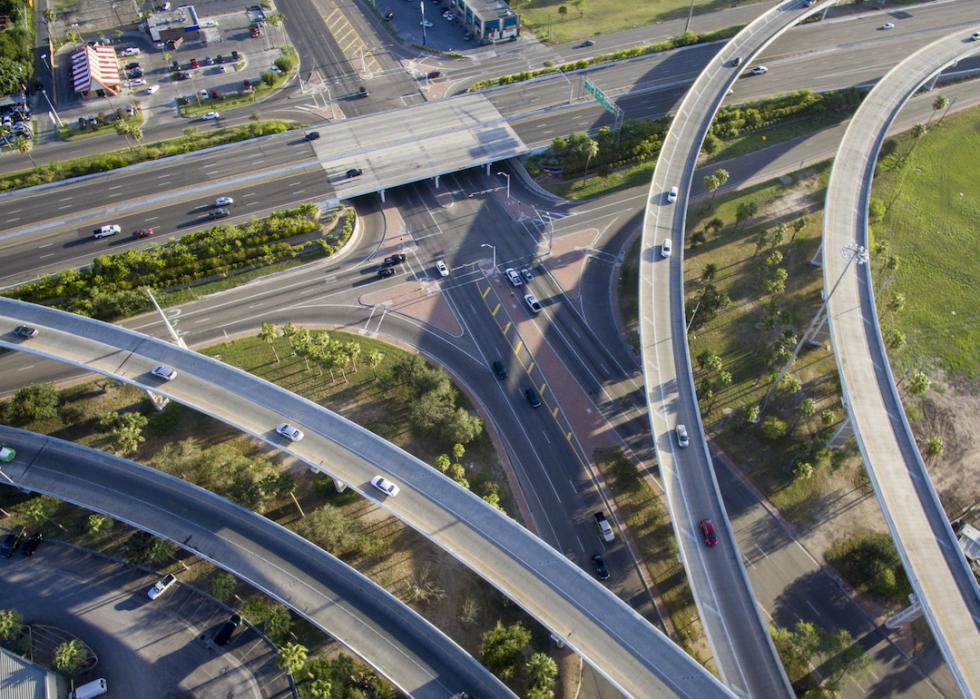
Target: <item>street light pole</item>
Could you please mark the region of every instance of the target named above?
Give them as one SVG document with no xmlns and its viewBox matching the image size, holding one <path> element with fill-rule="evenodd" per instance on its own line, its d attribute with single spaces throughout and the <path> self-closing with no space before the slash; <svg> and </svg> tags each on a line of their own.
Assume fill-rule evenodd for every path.
<svg viewBox="0 0 980 699">
<path fill-rule="evenodd" d="M 496 175 L 502 176 L 506 178 L 506 197 L 508 201 L 510 198 L 510 174 L 502 172 L 497 172 Z"/>
<path fill-rule="evenodd" d="M 497 270 L 496 261 L 496 248 L 494 245 L 485 243 L 480 245 L 483 247 L 487 247 L 492 250 L 494 274 L 496 274 L 496 268 Z"/>
<path fill-rule="evenodd" d="M 770 387 L 759 408 L 759 415 L 760 419 L 773 393 L 780 384 L 790 367 L 795 361 L 803 345 L 813 333 L 815 328 L 819 329 L 821 319 L 829 306 L 829 302 L 852 263 L 863 264 L 867 263 L 869 258 L 868 252 L 863 246 L 853 244 L 844 246 L 841 250 L 842 254 L 849 256 L 846 264 L 808 328 L 798 342 L 792 354 L 776 379 Z"/>
<path fill-rule="evenodd" d="M 422 42 L 423 46 L 426 45 L 426 32 L 424 10 L 424 0 L 420 0 L 420 10 L 421 16 L 422 38 Z"/>
</svg>

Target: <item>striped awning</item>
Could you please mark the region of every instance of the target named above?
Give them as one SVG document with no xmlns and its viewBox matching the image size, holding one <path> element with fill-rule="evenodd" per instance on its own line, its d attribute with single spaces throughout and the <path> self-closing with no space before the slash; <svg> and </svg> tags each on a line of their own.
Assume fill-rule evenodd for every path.
<svg viewBox="0 0 980 699">
<path fill-rule="evenodd" d="M 120 85 L 119 69 L 115 52 L 111 46 L 87 46 L 73 53 L 71 57 L 73 86 L 76 93 L 86 92 L 93 89 L 104 89 L 113 94 L 117 92 Z"/>
</svg>

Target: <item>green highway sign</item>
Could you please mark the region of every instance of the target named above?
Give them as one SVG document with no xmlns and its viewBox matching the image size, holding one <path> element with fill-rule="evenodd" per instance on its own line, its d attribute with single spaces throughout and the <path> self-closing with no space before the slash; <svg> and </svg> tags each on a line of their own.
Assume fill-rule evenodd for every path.
<svg viewBox="0 0 980 699">
<path fill-rule="evenodd" d="M 620 109 L 610 102 L 604 92 L 586 79 L 584 83 L 585 90 L 591 94 L 595 100 L 609 112 L 615 115 Z"/>
</svg>

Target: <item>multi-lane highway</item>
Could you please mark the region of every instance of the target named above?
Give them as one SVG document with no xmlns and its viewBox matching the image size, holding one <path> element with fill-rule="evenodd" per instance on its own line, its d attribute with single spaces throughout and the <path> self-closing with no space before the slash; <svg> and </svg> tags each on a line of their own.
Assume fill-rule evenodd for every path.
<svg viewBox="0 0 980 699">
<path fill-rule="evenodd" d="M 489 697 L 515 696 L 494 676 L 438 629 L 376 584 L 326 552 L 266 518 L 196 486 L 152 468 L 73 443 L 0 425 L 0 441 L 17 449 L 17 459 L 3 466 L 3 474 L 19 487 L 66 501 L 104 514 L 170 540 L 225 569 L 292 609 L 355 653 L 409 696 L 442 699 L 461 691 Z"/>
<path fill-rule="evenodd" d="M 794 696 L 787 677 L 758 608 L 724 506 L 705 437 L 690 362 L 684 305 L 683 260 L 685 224 L 691 185 L 700 148 L 712 120 L 732 84 L 763 49 L 802 18 L 832 4 L 829 0 L 807 8 L 794 1 L 780 3 L 752 22 L 713 57 L 686 94 L 666 135 L 650 187 L 642 233 L 639 292 L 641 351 L 651 430 L 675 528 L 692 590 L 723 678 L 737 692 L 755 697 Z M 715 523 L 721 544 L 706 549 L 699 533 L 700 522 L 706 518 Z M 677 425 L 686 426 L 690 447 L 681 438 Z M 665 246 L 672 243 L 673 253 Z"/>
<path fill-rule="evenodd" d="M 970 38 L 971 30 L 956 32 L 923 48 L 895 66 L 869 94 L 853 118 L 841 142 L 827 188 L 823 234 L 824 287 L 830 294 L 827 313 L 845 403 L 868 474 L 922 610 L 963 694 L 968 697 L 980 695 L 980 590 L 957 542 L 943 508 L 935 492 L 904 411 L 881 334 L 869 265 L 856 264 L 857 246 L 869 247 L 868 211 L 876 160 L 889 127 L 906 101 L 937 72 L 965 56 L 979 52 L 980 46 Z M 979 23 L 971 31 L 980 31 Z"/>
<path fill-rule="evenodd" d="M 479 574 L 552 631 L 629 696 L 645 696 L 651 692 L 690 697 L 730 696 L 728 691 L 699 664 L 593 578 L 548 545 L 434 469 L 344 418 L 259 378 L 206 357 L 120 327 L 29 304 L 0 299 L 1 346 L 53 358 L 153 390 L 236 427 L 287 452 L 319 470 L 325 470 L 378 503 Z M 369 484 L 370 479 L 381 472 L 402 488 L 398 497 L 382 497 Z M 285 421 L 298 427 L 307 435 L 302 441 L 291 442 L 275 433 L 275 424 Z M 175 368 L 179 374 L 175 380 L 162 384 L 149 373 L 159 363 Z M 14 339 L 13 328 L 20 323 L 38 327 L 41 334 L 23 343 Z"/>
</svg>

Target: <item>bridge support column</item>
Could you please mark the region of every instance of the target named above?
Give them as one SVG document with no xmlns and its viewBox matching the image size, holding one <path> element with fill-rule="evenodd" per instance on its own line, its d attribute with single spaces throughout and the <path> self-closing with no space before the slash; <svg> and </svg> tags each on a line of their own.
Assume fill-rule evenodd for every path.
<svg viewBox="0 0 980 699">
<path fill-rule="evenodd" d="M 848 417 L 827 441 L 827 445 L 832 449 L 840 449 L 844 444 L 853 434 L 853 429 L 851 424 L 850 417 Z"/>
<path fill-rule="evenodd" d="M 347 488 L 347 484 L 335 478 L 333 480 L 335 488 L 337 493 L 343 493 Z"/>
<path fill-rule="evenodd" d="M 382 203 L 386 202 L 385 190 L 381 189 L 379 192 L 380 198 Z"/>
<path fill-rule="evenodd" d="M 910 605 L 901 611 L 889 618 L 884 622 L 884 626 L 891 630 L 896 630 L 902 626 L 915 620 L 922 614 L 922 607 L 918 602 L 914 594 L 909 594 Z"/>
<path fill-rule="evenodd" d="M 811 259 L 809 263 L 810 265 L 818 268 L 822 266 L 822 245 L 817 248 L 817 250 L 814 255 Z"/>
<path fill-rule="evenodd" d="M 435 188 L 439 190 L 440 184 L 440 175 L 436 175 L 434 179 L 435 183 Z"/>
<path fill-rule="evenodd" d="M 485 173 L 488 178 L 491 174 L 491 163 L 486 163 L 485 166 Z"/>
</svg>

